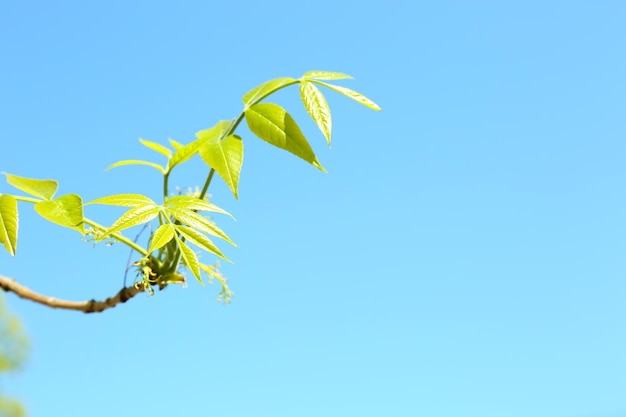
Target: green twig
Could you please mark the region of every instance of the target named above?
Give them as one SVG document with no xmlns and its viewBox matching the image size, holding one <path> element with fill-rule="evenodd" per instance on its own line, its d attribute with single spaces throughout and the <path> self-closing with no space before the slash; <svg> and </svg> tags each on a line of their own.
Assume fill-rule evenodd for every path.
<svg viewBox="0 0 626 417">
<path fill-rule="evenodd" d="M 110 236 L 132 248 L 133 249 L 144 256 L 148 256 L 148 252 L 140 246 L 136 244 L 136 243 L 117 232 L 118 233 L 112 233 L 108 236 Z M 87 218 L 83 218 L 84 223 L 89 225 L 103 232 L 107 232 L 107 228 Z"/>
</svg>

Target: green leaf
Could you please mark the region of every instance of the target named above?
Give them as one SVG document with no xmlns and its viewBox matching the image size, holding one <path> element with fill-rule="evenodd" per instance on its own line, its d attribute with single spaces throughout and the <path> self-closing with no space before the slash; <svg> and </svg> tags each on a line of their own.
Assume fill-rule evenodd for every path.
<svg viewBox="0 0 626 417">
<path fill-rule="evenodd" d="M 313 80 L 311 81 L 315 83 L 324 86 L 348 97 L 373 110 L 380 111 L 381 109 L 377 104 L 363 95 L 355 91 L 345 87 L 329 84 L 321 81 Z"/>
<path fill-rule="evenodd" d="M 283 108 L 276 104 L 270 103 L 257 104 L 245 110 L 245 115 L 248 126 L 251 131 L 260 138 L 275 146 L 288 151 L 310 163 L 323 171 L 325 171 L 317 159 L 310 145 L 306 139 L 295 121 Z"/>
<path fill-rule="evenodd" d="M 187 144 L 176 150 L 172 158 L 168 161 L 167 168 L 167 172 L 171 171 L 174 167 L 186 161 L 192 157 L 197 153 L 199 149 L 202 144 L 200 140 L 195 140 Z"/>
<path fill-rule="evenodd" d="M 349 75 L 342 73 L 337 72 L 319 71 L 307 71 L 303 76 L 304 79 L 332 80 L 347 79 L 352 79 L 353 77 Z"/>
<path fill-rule="evenodd" d="M 243 101 L 246 106 L 249 106 L 254 104 L 276 91 L 282 88 L 287 86 L 298 82 L 299 81 L 292 78 L 286 77 L 275 79 L 265 82 L 251 90 L 243 96 Z"/>
<path fill-rule="evenodd" d="M 171 223 L 167 223 L 158 227 L 153 236 L 148 252 L 152 252 L 162 247 L 173 239 L 175 232 L 175 227 Z"/>
<path fill-rule="evenodd" d="M 233 123 L 233 120 L 220 120 L 217 124 L 210 128 L 202 130 L 196 133 L 196 138 L 204 141 L 203 143 L 212 139 L 221 137 L 230 127 Z"/>
<path fill-rule="evenodd" d="M 172 146 L 175 150 L 177 150 L 184 146 L 184 145 L 170 138 L 169 141 Z"/>
<path fill-rule="evenodd" d="M 117 194 L 96 199 L 90 202 L 86 203 L 86 205 L 95 204 L 111 205 L 116 206 L 130 207 L 134 207 L 148 205 L 156 205 L 156 203 L 148 197 L 140 194 Z"/>
<path fill-rule="evenodd" d="M 204 233 L 223 239 L 234 246 L 237 246 L 215 223 L 203 216 L 193 211 L 173 208 L 168 210 L 168 213 L 175 217 L 178 221 Z"/>
<path fill-rule="evenodd" d="M 331 136 L 332 122 L 330 109 L 324 96 L 320 90 L 312 83 L 305 81 L 300 84 L 300 92 L 302 101 L 307 111 L 324 135 L 327 141 L 329 148 L 331 143 Z"/>
<path fill-rule="evenodd" d="M 212 253 L 229 262 L 231 262 L 219 249 L 211 240 L 202 234 L 192 228 L 184 226 L 176 225 L 176 230 L 189 241 L 195 245 L 208 252 Z"/>
<path fill-rule="evenodd" d="M 173 156 L 168 163 L 168 172 L 177 165 L 184 162 L 194 156 L 206 142 L 213 137 L 222 135 L 231 125 L 231 121 L 221 121 L 211 128 L 201 131 L 196 134 L 197 139 L 194 141 L 177 149 Z"/>
<path fill-rule="evenodd" d="M 175 196 L 170 198 L 165 202 L 164 206 L 170 208 L 174 208 L 190 210 L 215 212 L 227 215 L 234 219 L 234 218 L 231 214 L 217 206 L 211 203 L 201 199 L 197 197 L 189 196 Z"/>
<path fill-rule="evenodd" d="M 11 195 L 4 194 L 0 196 L 0 243 L 4 244 L 7 251 L 14 257 L 16 253 L 16 249 L 18 228 L 18 217 L 17 200 Z"/>
<path fill-rule="evenodd" d="M 118 232 L 131 227 L 146 223 L 154 219 L 158 214 L 160 210 L 160 207 L 156 205 L 144 205 L 131 208 L 115 221 L 113 225 L 100 237 L 100 240 L 111 234 Z"/>
<path fill-rule="evenodd" d="M 82 206 L 83 206 L 81 197 L 75 194 L 68 194 L 49 201 L 41 201 L 35 204 L 34 209 L 40 216 L 53 223 L 76 230 L 84 235 L 84 222 Z"/>
<path fill-rule="evenodd" d="M 200 155 L 204 162 L 216 171 L 226 183 L 234 195 L 238 200 L 238 185 L 241 168 L 243 160 L 243 143 L 241 139 L 238 135 L 230 135 L 222 140 L 216 136 L 207 141 L 200 150 Z"/>
<path fill-rule="evenodd" d="M 163 155 L 167 158 L 170 158 L 172 154 L 171 150 L 164 146 L 158 143 L 143 139 L 140 138 L 139 141 L 145 146 Z"/>
<path fill-rule="evenodd" d="M 29 194 L 49 201 L 54 195 L 58 187 L 58 182 L 53 180 L 41 180 L 21 177 L 5 173 L 4 174 L 9 184 L 18 189 Z"/>
<path fill-rule="evenodd" d="M 106 170 L 107 170 L 121 166 L 128 165 L 143 165 L 155 168 L 156 169 L 163 174 L 165 173 L 165 169 L 161 166 L 155 163 L 147 162 L 149 161 L 137 160 L 122 160 L 124 161 L 119 161 L 107 167 Z"/>
<path fill-rule="evenodd" d="M 175 238 L 181 251 L 182 256 L 186 266 L 191 270 L 193 274 L 200 283 L 204 285 L 201 279 L 200 275 L 199 264 L 196 256 L 192 249 L 188 246 L 179 238 L 175 234 Z"/>
</svg>

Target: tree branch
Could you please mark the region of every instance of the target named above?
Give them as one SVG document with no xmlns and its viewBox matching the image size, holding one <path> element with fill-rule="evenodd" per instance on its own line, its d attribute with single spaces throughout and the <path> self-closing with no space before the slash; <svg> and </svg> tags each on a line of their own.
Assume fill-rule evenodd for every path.
<svg viewBox="0 0 626 417">
<path fill-rule="evenodd" d="M 51 297 L 35 292 L 11 279 L 6 277 L 0 276 L 0 288 L 7 292 L 13 292 L 19 297 L 25 299 L 53 308 L 81 311 L 85 313 L 98 313 L 115 306 L 120 303 L 124 303 L 139 293 L 147 291 L 145 287 L 141 282 L 133 286 L 122 288 L 117 294 L 102 301 L 97 301 L 93 299 L 88 301 L 72 301 L 62 300 Z"/>
</svg>

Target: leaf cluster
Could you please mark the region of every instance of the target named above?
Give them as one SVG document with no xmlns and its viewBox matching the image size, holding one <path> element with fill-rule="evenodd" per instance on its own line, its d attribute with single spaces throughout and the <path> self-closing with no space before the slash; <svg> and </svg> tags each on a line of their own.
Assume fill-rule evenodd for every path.
<svg viewBox="0 0 626 417">
<path fill-rule="evenodd" d="M 142 283 L 149 288 L 157 283 L 160 288 L 173 283 L 186 283 L 180 268 L 187 268 L 198 281 L 202 283 L 201 272 L 205 273 L 210 281 L 215 277 L 222 285 L 221 297 L 226 302 L 232 294 L 226 285 L 226 281 L 216 267 L 200 263 L 197 254 L 190 244 L 211 255 L 229 261 L 212 239 L 217 238 L 236 246 L 226 233 L 203 213 L 230 214 L 207 200 L 207 191 L 215 173 L 226 183 L 235 198 L 239 198 L 238 189 L 244 154 L 243 138 L 235 132 L 244 118 L 248 128 L 257 137 L 304 160 L 319 169 L 325 171 L 304 134 L 292 116 L 281 105 L 263 101 L 275 92 L 292 85 L 298 85 L 302 103 L 330 146 L 331 142 L 332 120 L 330 108 L 320 86 L 341 94 L 373 110 L 381 110 L 377 104 L 354 90 L 327 82 L 353 78 L 343 73 L 322 71 L 309 71 L 297 79 L 285 77 L 268 81 L 247 92 L 243 97 L 244 108 L 237 118 L 218 122 L 213 127 L 197 132 L 195 139 L 185 145 L 170 138 L 168 146 L 145 139 L 139 139 L 140 144 L 166 158 L 165 164 L 136 159 L 121 160 L 108 167 L 113 168 L 129 165 L 144 165 L 160 171 L 163 182 L 163 198 L 160 204 L 143 194 L 119 194 L 103 197 L 84 204 L 79 194 L 71 194 L 55 197 L 58 187 L 57 181 L 26 178 L 5 173 L 8 183 L 28 196 L 0 194 L 0 242 L 12 256 L 16 254 L 19 221 L 17 201 L 32 203 L 36 212 L 48 221 L 94 237 L 96 241 L 111 239 L 124 243 L 143 257 L 135 263 Z M 170 195 L 169 182 L 171 171 L 198 154 L 210 170 L 200 192 L 193 195 Z M 103 226 L 83 216 L 83 208 L 91 203 L 129 208 L 110 227 Z M 121 234 L 129 228 L 158 222 L 146 246 L 142 247 Z"/>
</svg>

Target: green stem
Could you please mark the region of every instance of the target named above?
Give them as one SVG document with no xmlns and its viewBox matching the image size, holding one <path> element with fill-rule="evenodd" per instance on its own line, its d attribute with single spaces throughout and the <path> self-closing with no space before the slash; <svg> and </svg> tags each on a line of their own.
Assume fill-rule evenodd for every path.
<svg viewBox="0 0 626 417">
<path fill-rule="evenodd" d="M 144 256 L 148 256 L 148 252 L 144 249 L 131 240 L 130 240 L 119 233 L 113 233 L 109 235 L 130 247 Z M 83 217 L 83 222 L 103 232 L 107 230 L 107 228 L 87 218 Z M 18 196 L 14 196 L 16 200 L 25 202 L 34 203 L 38 203 L 46 200 L 42 200 L 28 197 Z"/>
<path fill-rule="evenodd" d="M 232 134 L 233 134 L 236 129 L 245 116 L 245 110 L 240 113 L 237 119 L 232 122 L 228 129 L 227 128 L 221 136 L 219 140 L 222 140 Z M 211 168 L 211 169 L 205 182 L 199 197 L 201 200 L 205 197 L 212 179 L 216 169 Z"/>
<path fill-rule="evenodd" d="M 164 198 L 163 200 L 164 202 L 167 201 L 168 197 L 168 186 L 169 176 L 170 172 L 168 170 L 168 172 L 164 174 L 163 193 Z"/>
<path fill-rule="evenodd" d="M 144 249 L 131 240 L 127 238 L 119 233 L 111 233 L 110 236 L 132 248 L 133 249 L 144 256 L 148 256 L 148 252 Z M 83 222 L 103 232 L 107 230 L 107 228 L 87 218 L 83 218 Z"/>
<path fill-rule="evenodd" d="M 205 196 L 208 190 L 208 188 L 212 180 L 213 176 L 215 172 L 215 169 L 211 168 L 211 169 L 203 187 L 203 188 L 199 197 L 200 199 L 204 199 Z"/>
<path fill-rule="evenodd" d="M 181 259 L 182 255 L 182 251 L 176 245 L 176 250 L 175 255 L 171 263 L 169 263 L 165 269 L 168 272 L 177 272 Z M 171 240 L 175 242 L 177 243 L 175 239 Z"/>
<path fill-rule="evenodd" d="M 37 199 L 29 197 L 17 196 L 13 196 L 17 201 L 21 201 L 26 202 L 33 203 L 35 204 L 46 200 Z"/>
<path fill-rule="evenodd" d="M 299 83 L 302 82 L 303 78 L 299 79 L 295 79 L 292 81 L 272 90 L 271 90 L 264 95 L 260 97 L 252 103 L 249 105 L 251 106 L 256 104 L 263 100 L 269 96 L 280 90 Z"/>
<path fill-rule="evenodd" d="M 229 133 L 223 136 L 225 137 L 233 133 L 236 129 L 245 116 L 245 110 L 241 112 L 241 113 L 229 129 Z"/>
</svg>

